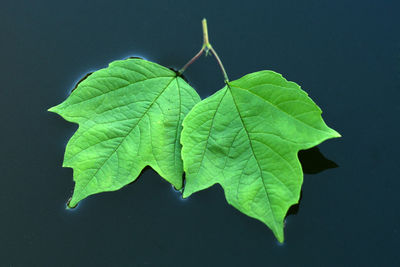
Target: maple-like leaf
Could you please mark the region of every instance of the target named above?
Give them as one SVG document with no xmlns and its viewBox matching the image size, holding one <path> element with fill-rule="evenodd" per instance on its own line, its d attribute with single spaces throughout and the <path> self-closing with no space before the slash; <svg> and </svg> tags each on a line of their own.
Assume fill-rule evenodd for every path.
<svg viewBox="0 0 400 267">
<path fill-rule="evenodd" d="M 112 62 L 107 68 L 95 72 L 82 81 L 66 100 L 48 111 L 57 113 L 67 120 L 79 124 L 79 128 L 67 144 L 63 166 L 73 168 L 75 185 L 74 192 L 69 204 L 72 207 L 87 196 L 100 192 L 116 190 L 135 180 L 145 166 L 149 165 L 161 176 L 171 183 L 178 189 L 182 188 L 182 168 L 180 136 L 182 120 L 189 111 L 200 99 L 195 90 L 173 71 L 155 63 L 140 59 L 129 59 Z"/>
<path fill-rule="evenodd" d="M 271 71 L 259 71 L 245 76 L 235 81 L 230 82 L 222 89 L 196 105 L 184 119 L 181 140 L 186 181 L 183 196 L 187 197 L 193 193 L 218 183 L 223 187 L 227 201 L 242 212 L 265 223 L 273 232 L 280 242 L 284 241 L 283 221 L 289 207 L 298 202 L 303 178 L 302 170 L 297 155 L 299 150 L 307 149 L 317 145 L 327 139 L 341 136 L 337 132 L 328 127 L 321 118 L 321 110 L 296 83 L 286 81 L 281 75 Z"/>
</svg>

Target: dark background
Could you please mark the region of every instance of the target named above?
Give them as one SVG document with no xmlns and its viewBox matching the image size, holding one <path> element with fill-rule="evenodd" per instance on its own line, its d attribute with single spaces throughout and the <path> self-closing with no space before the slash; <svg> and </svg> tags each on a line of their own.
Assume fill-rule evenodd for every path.
<svg viewBox="0 0 400 267">
<path fill-rule="evenodd" d="M 400 104 L 400 1 L 393 1 L 153 1 L 4 1 L 0 2 L 0 142 L 1 146 L 0 163 L 0 266 L 400 266 L 400 224 L 399 201 L 400 173 L 398 151 Z M 207 17 L 211 42 L 223 61 L 231 80 L 261 69 L 271 69 L 300 84 L 324 111 L 323 116 L 327 124 L 341 133 L 344 138 L 327 141 L 319 146 L 321 153 L 340 167 L 305 175 L 301 203 L 296 213 L 287 217 L 284 245 L 278 244 L 270 230 L 261 223 L 242 214 L 227 204 L 219 185 L 198 193 L 185 200 L 151 169 L 146 170 L 136 182 L 116 192 L 98 194 L 85 200 L 74 210 L 65 210 L 65 204 L 73 190 L 72 170 L 61 167 L 65 145 L 77 128 L 46 109 L 64 100 L 77 81 L 87 73 L 107 66 L 109 62 L 131 56 L 140 56 L 163 65 L 180 68 L 200 49 L 202 40 L 201 20 Z M 223 78 L 213 57 L 203 57 L 184 74 L 204 99 L 223 86 Z"/>
</svg>

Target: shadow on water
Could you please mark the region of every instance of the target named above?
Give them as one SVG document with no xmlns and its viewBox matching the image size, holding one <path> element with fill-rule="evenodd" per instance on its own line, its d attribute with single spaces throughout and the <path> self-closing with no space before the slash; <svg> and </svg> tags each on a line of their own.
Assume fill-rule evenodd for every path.
<svg viewBox="0 0 400 267">
<path fill-rule="evenodd" d="M 71 93 L 77 88 L 79 84 L 85 80 L 92 74 L 94 73 L 92 72 L 90 72 L 88 73 L 77 82 L 75 86 L 71 91 L 70 93 Z"/>
<path fill-rule="evenodd" d="M 299 202 L 296 204 L 291 206 L 288 211 L 285 217 L 285 218 L 291 215 L 296 215 L 299 211 L 300 206 L 303 194 L 303 191 L 301 191 L 300 194 Z"/>
<path fill-rule="evenodd" d="M 324 156 L 320 151 L 318 147 L 314 147 L 307 150 L 303 150 L 299 151 L 298 156 L 304 173 L 307 174 L 316 174 L 328 169 L 335 168 L 339 167 L 336 163 L 324 157 Z"/>
<path fill-rule="evenodd" d="M 316 174 L 321 172 L 325 170 L 340 167 L 333 161 L 328 159 L 322 154 L 317 146 L 307 150 L 303 150 L 299 151 L 298 155 L 303 171 L 303 173 L 308 174 Z M 287 213 L 285 218 L 291 215 L 296 215 L 299 211 L 300 206 L 303 194 L 301 190 L 299 201 L 298 203 L 290 207 Z"/>
</svg>

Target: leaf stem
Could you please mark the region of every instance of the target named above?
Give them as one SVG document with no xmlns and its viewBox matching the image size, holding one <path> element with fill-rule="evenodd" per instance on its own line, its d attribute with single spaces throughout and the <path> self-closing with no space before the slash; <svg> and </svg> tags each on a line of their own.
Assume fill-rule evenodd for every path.
<svg viewBox="0 0 400 267">
<path fill-rule="evenodd" d="M 210 51 L 216 59 L 219 65 L 224 77 L 225 83 L 228 83 L 229 81 L 226 71 L 222 63 L 222 62 L 214 48 L 211 45 L 209 41 L 208 32 L 207 21 L 205 18 L 202 20 L 203 36 L 203 43 L 202 47 L 198 53 L 188 62 L 179 70 L 179 74 L 181 74 L 193 63 L 205 52 L 207 56 Z"/>
<path fill-rule="evenodd" d="M 224 79 L 227 84 L 229 82 L 229 78 L 228 77 L 225 69 L 222 63 L 222 62 L 219 57 L 215 50 L 213 49 L 211 45 L 209 45 L 209 52 L 210 50 L 216 59 L 219 65 L 224 76 Z"/>
<path fill-rule="evenodd" d="M 203 46 L 199 52 L 188 62 L 178 71 L 179 73 L 180 74 L 181 74 L 194 62 L 202 55 L 205 49 L 205 48 L 204 44 Z"/>
</svg>

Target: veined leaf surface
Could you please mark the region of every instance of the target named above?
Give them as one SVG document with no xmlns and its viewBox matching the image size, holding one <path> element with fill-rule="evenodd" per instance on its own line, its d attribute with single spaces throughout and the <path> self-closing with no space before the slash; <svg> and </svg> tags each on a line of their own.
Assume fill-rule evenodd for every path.
<svg viewBox="0 0 400 267">
<path fill-rule="evenodd" d="M 75 189 L 69 205 L 74 206 L 81 200 L 88 196 L 99 192 L 116 190 L 136 179 L 144 167 L 150 165 L 155 171 L 178 189 L 182 188 L 182 168 L 180 136 L 182 120 L 189 111 L 200 99 L 196 91 L 173 71 L 157 64 L 141 59 L 128 59 L 113 62 L 106 68 L 95 72 L 82 81 L 65 101 L 49 110 L 58 114 L 68 121 L 80 124 L 79 128 L 67 144 L 63 166 L 74 168 Z"/>
<path fill-rule="evenodd" d="M 324 122 L 319 108 L 297 84 L 285 80 L 281 75 L 271 71 L 259 71 L 245 76 L 235 81 L 230 82 L 222 89 L 196 105 L 184 119 L 181 140 L 183 146 L 182 151 L 186 181 L 183 196 L 187 197 L 193 193 L 219 183 L 223 187 L 227 201 L 242 212 L 265 223 L 273 232 L 280 242 L 284 241 L 283 221 L 289 207 L 298 202 L 303 178 L 303 174 L 297 155 L 299 150 L 311 148 L 327 139 L 341 136 L 337 132 L 328 127 Z"/>
</svg>

